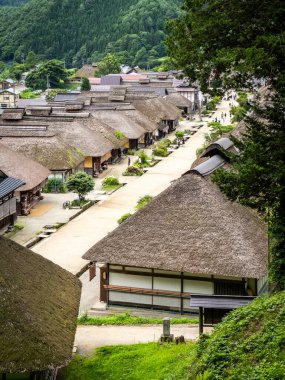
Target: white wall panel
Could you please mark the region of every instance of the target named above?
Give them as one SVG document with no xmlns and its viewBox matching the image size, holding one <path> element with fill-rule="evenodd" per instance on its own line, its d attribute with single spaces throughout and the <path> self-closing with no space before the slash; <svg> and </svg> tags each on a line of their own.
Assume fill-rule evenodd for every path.
<svg viewBox="0 0 285 380">
<path fill-rule="evenodd" d="M 152 296 L 148 295 L 144 295 L 128 293 L 123 293 L 111 291 L 109 293 L 109 301 L 126 302 L 137 303 L 142 304 L 151 305 L 152 301 Z"/>
<path fill-rule="evenodd" d="M 154 277 L 154 286 L 153 284 L 154 289 L 165 290 L 176 291 L 180 292 L 181 290 L 181 280 L 177 279 L 168 278 Z"/>
<path fill-rule="evenodd" d="M 129 274 L 119 273 L 112 273 L 112 271 L 109 275 L 109 285 L 125 286 L 142 288 L 151 289 L 152 287 L 152 283 L 151 276 L 130 275 Z"/>
<path fill-rule="evenodd" d="M 180 308 L 180 299 L 178 298 L 162 297 L 158 296 L 154 296 L 153 299 L 153 303 L 154 305 L 170 307 Z"/>
<path fill-rule="evenodd" d="M 214 292 L 214 284 L 211 282 L 205 281 L 185 280 L 184 279 L 184 284 L 183 291 L 186 292 L 194 293 L 199 294 L 213 294 Z"/>
</svg>

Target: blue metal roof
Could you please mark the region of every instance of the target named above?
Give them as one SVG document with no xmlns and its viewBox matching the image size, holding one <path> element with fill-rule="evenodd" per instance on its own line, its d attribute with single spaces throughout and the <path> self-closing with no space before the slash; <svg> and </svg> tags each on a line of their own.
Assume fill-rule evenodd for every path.
<svg viewBox="0 0 285 380">
<path fill-rule="evenodd" d="M 18 188 L 26 184 L 25 183 L 25 182 L 19 179 L 14 178 L 10 177 L 6 177 L 1 183 L 0 181 L 0 198 L 2 198 L 14 191 Z"/>
</svg>

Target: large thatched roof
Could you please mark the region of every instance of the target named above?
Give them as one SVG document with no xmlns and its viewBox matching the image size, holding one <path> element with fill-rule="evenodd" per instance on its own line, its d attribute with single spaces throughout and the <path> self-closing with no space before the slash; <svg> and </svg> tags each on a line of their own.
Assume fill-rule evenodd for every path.
<svg viewBox="0 0 285 380">
<path fill-rule="evenodd" d="M 255 213 L 241 205 L 230 201 L 223 195 L 215 184 L 197 174 L 189 173 L 178 180 L 146 206 L 127 220 L 111 233 L 90 249 L 83 257 L 88 260 L 131 266 L 154 268 L 176 271 L 184 271 L 199 274 L 209 274 L 231 276 L 259 278 L 267 273 L 267 228 Z"/>
<path fill-rule="evenodd" d="M 182 112 L 171 103 L 165 99 L 161 97 L 155 97 L 157 98 L 142 100 L 137 100 L 133 102 L 134 107 L 148 118 L 154 123 L 159 124 L 163 120 L 173 120 L 178 119 Z"/>
<path fill-rule="evenodd" d="M 121 131 L 128 139 L 137 139 L 144 135 L 145 131 L 141 126 L 132 119 L 129 118 L 119 111 L 113 110 L 92 110 L 92 113 L 95 118 L 103 122 L 111 127 L 115 130 Z"/>
<path fill-rule="evenodd" d="M 74 168 L 84 161 L 84 154 L 74 147 L 64 142 L 60 137 L 60 135 L 56 135 L 47 137 L 46 136 L 26 137 L 18 137 L 16 131 L 14 136 L 1 138 L 1 143 L 15 152 L 21 153 L 51 170 L 65 170 Z"/>
<path fill-rule="evenodd" d="M 12 146 L 4 144 L 5 139 L 1 139 L 0 148 L 0 168 L 6 175 L 10 177 L 14 177 L 22 180 L 26 184 L 22 186 L 16 191 L 25 191 L 30 190 L 39 185 L 46 180 L 50 173 L 48 169 L 40 164 L 25 156 L 12 150 Z"/>
<path fill-rule="evenodd" d="M 0 293 L 1 297 L 0 308 L 0 373 L 27 372 L 59 367 L 65 365 L 71 357 L 79 305 L 81 284 L 77 278 L 63 269 L 37 254 L 7 239 L 0 237 Z"/>
<path fill-rule="evenodd" d="M 192 106 L 192 102 L 188 99 L 182 95 L 176 92 L 173 92 L 166 96 L 165 99 L 177 107 L 184 107 L 191 108 Z"/>
</svg>

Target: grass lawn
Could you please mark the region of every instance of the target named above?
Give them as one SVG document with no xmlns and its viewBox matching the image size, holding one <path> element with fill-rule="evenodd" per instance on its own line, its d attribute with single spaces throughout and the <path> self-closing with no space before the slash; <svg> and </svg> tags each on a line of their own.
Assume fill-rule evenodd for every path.
<svg viewBox="0 0 285 380">
<path fill-rule="evenodd" d="M 163 320 L 160 318 L 153 318 L 133 316 L 128 313 L 124 313 L 120 314 L 115 314 L 111 316 L 101 317 L 89 317 L 85 314 L 81 316 L 78 320 L 78 325 L 98 325 L 96 326 L 105 325 L 129 325 L 158 324 L 162 324 Z M 198 324 L 198 318 L 171 318 L 171 324 Z"/>
<path fill-rule="evenodd" d="M 148 343 L 146 344 L 111 346 L 103 347 L 96 350 L 93 356 L 89 357 L 76 356 L 67 368 L 64 379 L 67 380 L 89 380 L 93 379 L 108 380 L 183 380 L 191 379 L 188 376 L 188 369 L 191 364 L 195 351 L 195 343 L 190 343 L 177 345 L 171 344 Z"/>
</svg>

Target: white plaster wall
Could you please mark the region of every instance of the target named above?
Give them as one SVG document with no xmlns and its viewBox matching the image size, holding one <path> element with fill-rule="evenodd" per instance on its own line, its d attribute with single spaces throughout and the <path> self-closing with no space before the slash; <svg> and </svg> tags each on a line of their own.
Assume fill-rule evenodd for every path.
<svg viewBox="0 0 285 380">
<path fill-rule="evenodd" d="M 127 293 L 123 293 L 111 291 L 109 293 L 109 301 L 126 302 L 138 303 L 142 304 L 151 305 L 152 301 L 152 296 L 148 295 L 144 295 Z"/>
<path fill-rule="evenodd" d="M 129 274 L 117 273 L 110 273 L 109 276 L 109 285 L 125 286 L 142 288 L 151 289 L 152 287 L 152 283 L 151 276 L 130 275 Z"/>
<path fill-rule="evenodd" d="M 154 277 L 154 286 L 153 284 L 154 289 L 165 290 L 176 291 L 180 292 L 181 290 L 181 280 L 177 279 L 167 278 Z"/>
<path fill-rule="evenodd" d="M 164 306 L 180 308 L 180 299 L 176 298 L 164 297 L 158 296 L 154 296 L 153 299 L 153 304 L 155 305 Z"/>
<path fill-rule="evenodd" d="M 214 284 L 211 282 L 205 281 L 185 280 L 184 279 L 184 284 L 183 291 L 186 292 L 194 293 L 199 294 L 210 294 L 210 295 L 214 294 Z"/>
</svg>

